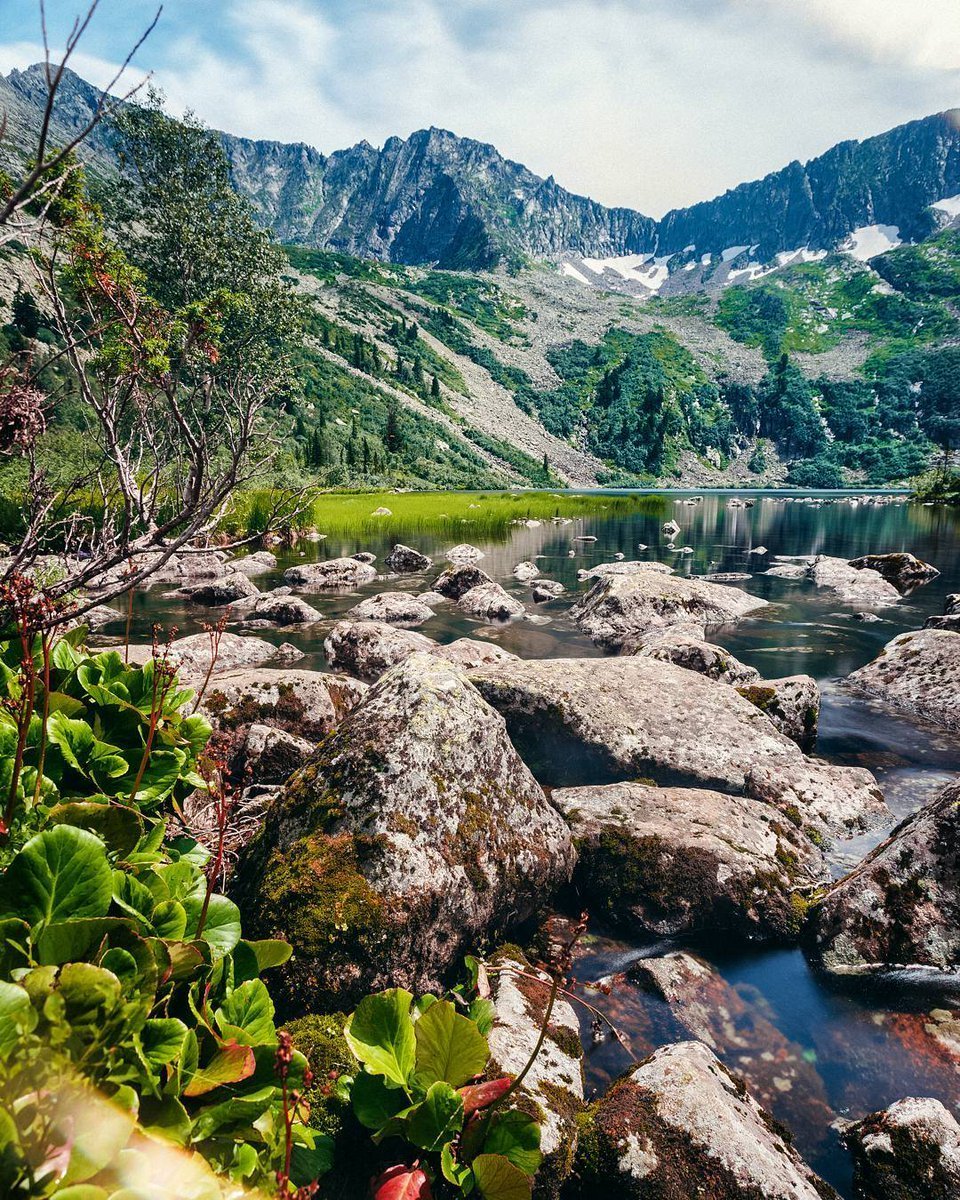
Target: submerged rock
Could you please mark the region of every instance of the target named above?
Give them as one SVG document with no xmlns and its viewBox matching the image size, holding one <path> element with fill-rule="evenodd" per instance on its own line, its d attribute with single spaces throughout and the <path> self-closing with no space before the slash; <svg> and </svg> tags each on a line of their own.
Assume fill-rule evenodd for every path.
<svg viewBox="0 0 960 1200">
<path fill-rule="evenodd" d="M 850 561 L 850 566 L 859 570 L 868 569 L 876 571 L 888 582 L 894 585 L 901 594 L 906 594 L 938 577 L 940 573 L 937 568 L 908 552 L 897 552 L 882 554 L 868 554 Z"/>
<path fill-rule="evenodd" d="M 572 1006 L 560 996 L 554 1004 L 544 1040 L 517 1096 L 521 1107 L 535 1106 L 540 1116 L 543 1162 L 534 1180 L 534 1198 L 555 1198 L 572 1168 L 578 1140 L 578 1118 L 584 1109 L 583 1056 L 579 1022 Z M 490 963 L 494 969 L 491 986 L 497 1017 L 489 1036 L 491 1063 L 488 1072 L 493 1078 L 504 1074 L 519 1075 L 535 1050 L 543 1027 L 550 990 L 550 978 L 536 969 L 516 950 L 512 948 L 495 953 Z"/>
<path fill-rule="evenodd" d="M 487 705 L 459 669 L 432 656 L 416 655 L 386 674 L 319 749 L 314 759 L 292 778 L 270 810 L 262 837 L 254 844 L 239 876 L 245 916 L 256 936 L 288 935 L 298 950 L 279 983 L 289 1007 L 301 1011 L 321 1004 L 354 1002 L 363 992 L 400 985 L 417 992 L 437 989 L 444 972 L 470 948 L 532 914 L 571 873 L 575 857 L 569 831 L 511 745 L 502 719 Z"/>
<path fill-rule="evenodd" d="M 816 951 L 826 969 L 836 974 L 864 974 L 897 966 L 918 965 L 952 971 L 960 965 L 960 782 L 945 787 L 936 800 L 908 818 L 854 870 L 833 887 L 815 911 Z"/>
<path fill-rule="evenodd" d="M 681 578 L 649 570 L 640 570 L 627 575 L 609 575 L 599 580 L 570 612 L 577 625 L 599 644 L 612 647 L 622 646 L 629 638 L 651 629 L 694 620 L 706 626 L 715 626 L 734 622 L 751 612 L 766 606 L 766 601 L 733 587 L 708 583 L 698 579 Z"/>
<path fill-rule="evenodd" d="M 372 565 L 347 557 L 295 565 L 284 572 L 284 579 L 289 583 L 304 587 L 324 589 L 351 589 L 377 579 L 377 571 Z"/>
<path fill-rule="evenodd" d="M 898 1101 L 882 1111 L 871 1114 L 846 1131 L 845 1140 L 854 1158 L 856 1195 L 863 1200 L 955 1200 L 960 1194 L 960 1124 L 938 1099 L 910 1097 Z"/>
<path fill-rule="evenodd" d="M 426 570 L 434 563 L 431 558 L 417 550 L 402 544 L 395 544 L 385 560 L 385 565 L 389 571 L 397 574 L 416 573 Z"/>
<path fill-rule="evenodd" d="M 807 579 L 809 571 L 807 566 L 799 563 L 780 563 L 766 570 L 763 574 L 770 576 L 788 579 Z"/>
<path fill-rule="evenodd" d="M 844 686 L 871 699 L 879 700 L 953 730 L 960 730 L 960 632 L 929 628 L 900 635 L 887 644 L 876 659 L 853 673 L 843 681 Z"/>
<path fill-rule="evenodd" d="M 366 598 L 348 611 L 348 615 L 361 620 L 378 621 L 400 626 L 418 625 L 431 618 L 434 614 L 432 609 L 412 594 L 404 592 L 389 592 Z"/>
<path fill-rule="evenodd" d="M 683 1200 L 696 1196 L 719 1200 L 836 1200 L 836 1193 L 803 1162 L 782 1130 L 705 1044 L 695 1040 L 663 1047 L 621 1079 L 593 1109 L 582 1135 L 578 1166 L 583 1200 L 648 1200 L 653 1197 Z"/>
<path fill-rule="evenodd" d="M 534 583 L 531 592 L 531 597 L 535 603 L 546 603 L 556 599 L 565 592 L 563 584 L 558 581 L 538 579 Z"/>
<path fill-rule="evenodd" d="M 627 928 L 663 936 L 709 931 L 758 940 L 790 940 L 799 934 L 807 905 L 798 888 L 810 889 L 826 876 L 821 852 L 776 807 L 758 801 L 702 789 L 658 788 L 635 782 L 603 786 L 553 790 L 551 798 L 571 826 L 579 854 L 575 882 L 588 910 Z"/>
<path fill-rule="evenodd" d="M 543 783 L 557 788 L 643 779 L 665 786 L 699 787 L 776 803 L 791 820 L 820 836 L 851 833 L 889 815 L 873 776 L 864 769 L 829 765 L 808 758 L 759 711 L 732 688 L 670 664 L 637 657 L 599 659 L 522 660 L 471 673 L 471 677 L 487 700 L 505 716 L 514 742 Z"/>
<path fill-rule="evenodd" d="M 805 750 L 810 750 L 816 742 L 821 701 L 820 689 L 815 679 L 806 675 L 795 675 L 773 680 L 760 680 L 737 687 L 738 692 L 763 712 L 779 730 Z"/>
<path fill-rule="evenodd" d="M 706 641 L 694 631 L 690 631 L 685 627 L 676 626 L 661 630 L 653 630 L 625 644 L 624 653 L 671 663 L 718 681 L 734 685 L 759 680 L 760 674 L 757 670 L 742 663 L 723 648 Z"/>
</svg>

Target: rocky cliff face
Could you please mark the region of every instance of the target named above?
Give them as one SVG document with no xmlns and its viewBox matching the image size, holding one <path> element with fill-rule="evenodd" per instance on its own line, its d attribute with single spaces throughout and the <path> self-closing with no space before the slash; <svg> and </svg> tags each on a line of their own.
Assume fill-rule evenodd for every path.
<svg viewBox="0 0 960 1200">
<path fill-rule="evenodd" d="M 627 208 L 609 208 L 577 195 L 505 158 L 492 146 L 434 128 L 415 132 L 408 139 L 390 138 L 380 150 L 365 142 L 327 156 L 306 145 L 223 137 L 238 189 L 250 199 L 281 240 L 341 250 L 363 257 L 410 263 L 435 263 L 453 269 L 480 269 L 523 256 L 539 258 L 568 253 L 604 258 L 632 254 L 674 255 L 695 246 L 697 255 L 757 245 L 760 260 L 797 247 L 831 248 L 857 228 L 876 224 L 896 227 L 905 241 L 927 235 L 937 224 L 929 205 L 960 192 L 960 109 L 915 121 L 862 142 L 846 141 L 805 165 L 796 162 L 762 180 L 746 183 L 716 199 L 669 213 L 659 222 Z M 38 118 L 44 95 L 39 67 L 0 77 L 0 104 L 14 116 L 10 127 L 18 139 Z M 71 72 L 57 116 L 61 133 L 77 128 L 96 104 L 97 91 Z M 87 150 L 101 165 L 110 159 L 109 135 L 100 129 Z"/>
</svg>

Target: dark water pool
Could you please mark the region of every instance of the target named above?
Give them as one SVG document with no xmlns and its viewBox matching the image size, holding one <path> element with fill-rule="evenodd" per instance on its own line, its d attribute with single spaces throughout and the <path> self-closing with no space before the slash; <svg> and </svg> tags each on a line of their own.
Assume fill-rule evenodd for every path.
<svg viewBox="0 0 960 1200">
<path fill-rule="evenodd" d="M 443 642 L 463 636 L 489 639 L 524 657 L 581 657 L 600 653 L 569 621 L 569 606 L 586 585 L 577 584 L 578 569 L 623 556 L 666 560 L 681 574 L 745 571 L 752 577 L 740 585 L 768 600 L 771 607 L 716 639 L 768 677 L 804 672 L 820 680 L 824 696 L 817 753 L 831 761 L 868 767 L 876 774 L 898 819 L 928 801 L 945 781 L 960 773 L 960 740 L 844 694 L 834 682 L 871 659 L 896 634 L 922 626 L 927 616 L 942 612 L 945 595 L 960 591 L 960 512 L 912 503 L 867 503 L 851 496 L 819 495 L 812 501 L 746 493 L 704 494 L 700 503 L 684 504 L 691 494 L 648 495 L 636 515 L 594 516 L 568 524 L 513 528 L 502 541 L 475 541 L 486 554 L 480 566 L 528 603 L 529 589 L 513 580 L 512 569 L 521 560 L 535 558 L 543 576 L 563 581 L 568 591 L 556 604 L 528 606 L 535 619 L 497 627 L 471 620 L 451 606 L 442 607 L 422 631 Z M 617 977 L 612 995 L 595 999 L 632 1038 L 634 1057 L 697 1029 L 793 1130 L 801 1153 L 845 1196 L 851 1195 L 849 1163 L 830 1125 L 839 1117 L 856 1117 L 906 1095 L 936 1095 L 960 1117 L 960 980 L 886 978 L 866 987 L 836 986 L 814 973 L 799 950 L 749 950 L 715 945 L 695 947 L 718 971 L 700 1009 L 682 1026 L 629 975 L 631 961 L 676 947 L 664 942 L 650 947 L 593 929 L 577 969 L 581 980 Z M 854 609 L 811 584 L 761 575 L 775 556 L 823 554 L 843 556 L 909 550 L 940 568 L 940 577 L 890 608 L 878 609 L 876 623 L 854 621 Z M 284 554 L 275 578 L 259 578 L 261 588 L 272 586 L 291 563 L 370 550 L 381 560 L 397 539 L 435 556 L 438 566 L 422 576 L 376 582 L 353 594 L 310 596 L 326 619 L 309 633 L 266 633 L 273 641 L 294 641 L 306 654 L 303 667 L 325 667 L 322 642 L 331 624 L 364 596 L 384 590 L 425 591 L 452 540 L 396 528 L 387 517 L 380 536 L 355 543 L 332 537 Z M 136 596 L 135 634 L 145 639 L 154 620 L 194 633 L 204 617 L 154 590 Z M 596 1091 L 630 1063 L 630 1054 L 609 1037 L 588 1049 L 589 1085 Z M 837 871 L 865 853 L 886 831 L 880 830 L 838 850 Z M 672 517 L 682 526 L 675 546 L 693 548 L 689 555 L 670 552 L 660 525 Z M 751 508 L 730 507 L 731 499 L 754 500 Z M 473 541 L 467 523 L 456 540 Z"/>
</svg>

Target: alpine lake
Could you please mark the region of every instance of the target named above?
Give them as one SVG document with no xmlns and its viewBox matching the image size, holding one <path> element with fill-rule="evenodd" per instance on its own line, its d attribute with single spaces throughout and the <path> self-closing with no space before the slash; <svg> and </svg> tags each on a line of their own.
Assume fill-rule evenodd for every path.
<svg viewBox="0 0 960 1200">
<path fill-rule="evenodd" d="M 943 611 L 945 595 L 960 591 L 960 510 L 912 502 L 889 493 L 723 492 L 633 494 L 627 512 L 605 513 L 600 493 L 590 515 L 508 527 L 499 535 L 472 533 L 470 518 L 460 520 L 458 533 L 383 516 L 365 524 L 363 536 L 331 535 L 278 552 L 277 571 L 256 579 L 262 591 L 282 583 L 282 572 L 295 563 L 370 551 L 382 560 L 398 540 L 434 557 L 435 566 L 421 576 L 383 577 L 354 593 L 303 594 L 323 612 L 323 621 L 304 630 L 257 630 L 259 636 L 296 645 L 306 656 L 297 666 L 327 670 L 323 640 L 332 625 L 363 597 L 387 590 L 425 591 L 454 541 L 474 543 L 483 553 L 482 568 L 526 604 L 529 618 L 497 626 L 472 619 L 451 604 L 441 606 L 421 631 L 442 643 L 464 636 L 487 639 L 524 658 L 585 658 L 602 654 L 572 623 L 568 609 L 591 584 L 578 582 L 577 571 L 622 557 L 666 561 L 679 574 L 748 573 L 738 585 L 770 602 L 759 614 L 709 636 L 767 679 L 801 673 L 817 678 L 823 697 L 816 756 L 834 763 L 866 767 L 876 775 L 897 822 L 932 799 L 945 782 L 960 773 L 960 738 L 843 691 L 836 681 L 874 658 L 889 640 Z M 615 1076 L 662 1044 L 697 1036 L 707 1042 L 791 1131 L 800 1154 L 845 1197 L 851 1196 L 851 1163 L 837 1132 L 837 1120 L 855 1119 L 906 1096 L 935 1096 L 960 1116 L 960 979 L 915 971 L 874 978 L 868 983 L 839 982 L 817 971 L 799 947 L 757 948 L 731 943 L 632 940 L 593 923 L 582 944 L 575 970 L 581 986 L 606 978 L 613 987 L 609 995 L 582 991 L 623 1032 L 630 1048 L 583 1020 L 588 1094 L 600 1093 Z M 841 556 L 910 551 L 940 569 L 941 576 L 866 621 L 854 619 L 855 609 L 809 581 L 767 576 L 777 556 Z M 707 993 L 678 1021 L 675 1010 L 630 981 L 632 963 L 682 947 L 704 957 L 717 971 Z M 157 586 L 134 596 L 132 640 L 147 641 L 154 624 L 192 634 L 217 611 L 186 606 Z M 512 569 L 522 560 L 534 560 L 543 577 L 563 582 L 566 592 L 551 603 L 535 605 Z M 840 876 L 888 834 L 890 825 L 833 847 L 831 867 Z M 673 518 L 682 527 L 673 552 L 661 526 Z M 568 764 L 552 763 L 550 784 L 561 784 Z"/>
</svg>

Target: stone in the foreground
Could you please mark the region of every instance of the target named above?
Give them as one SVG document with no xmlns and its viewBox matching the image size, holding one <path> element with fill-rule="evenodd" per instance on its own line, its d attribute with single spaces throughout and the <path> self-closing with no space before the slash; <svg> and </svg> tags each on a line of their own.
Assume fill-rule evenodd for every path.
<svg viewBox="0 0 960 1200">
<path fill-rule="evenodd" d="M 890 837 L 830 891 L 816 912 L 816 945 L 824 968 L 838 974 L 864 974 L 894 966 L 916 965 L 951 970 L 960 965 L 960 783 L 947 786 L 933 802 L 901 823 Z"/>
<path fill-rule="evenodd" d="M 518 657 L 492 643 L 463 637 L 443 645 L 417 631 L 400 629 L 381 621 L 345 621 L 337 622 L 323 645 L 331 666 L 349 671 L 367 681 L 376 680 L 387 670 L 415 653 L 431 654 L 469 669 L 514 660 Z"/>
<path fill-rule="evenodd" d="M 821 836 L 842 835 L 870 825 L 889 814 L 873 776 L 866 770 L 823 763 L 808 758 L 757 709 L 730 687 L 671 664 L 635 657 L 595 659 L 521 660 L 473 672 L 471 677 L 487 700 L 505 716 L 513 740 L 542 783 L 554 788 L 649 779 L 662 786 L 700 787 L 778 804 L 787 818 Z"/>
<path fill-rule="evenodd" d="M 541 1126 L 541 1151 L 545 1157 L 535 1179 L 534 1196 L 537 1200 L 556 1197 L 572 1167 L 577 1146 L 579 1116 L 584 1107 L 583 1058 L 579 1021 L 573 1007 L 560 996 L 554 1005 L 543 1044 L 526 1076 L 519 1097 L 524 1108 L 534 1104 Z M 492 997 L 498 1015 L 490 1033 L 491 1075 L 518 1075 L 530 1059 L 539 1039 L 549 998 L 550 979 L 536 969 L 513 947 L 494 954 L 490 965 L 496 970 L 491 979 Z"/>
<path fill-rule="evenodd" d="M 772 680 L 760 680 L 737 687 L 738 692 L 762 711 L 780 731 L 805 750 L 811 749 L 816 743 L 821 702 L 820 689 L 815 679 L 807 675 L 795 675 Z"/>
<path fill-rule="evenodd" d="M 367 691 L 367 685 L 349 677 L 320 672 L 259 667 L 255 669 L 231 671 L 215 677 L 204 697 L 202 708 L 217 729 L 228 732 L 254 723 L 279 728 L 316 741 L 330 732 Z"/>
<path fill-rule="evenodd" d="M 632 636 L 654 628 L 695 621 L 704 626 L 718 626 L 734 622 L 751 612 L 766 606 L 767 602 L 738 588 L 670 575 L 648 569 L 641 569 L 628 574 L 605 574 L 571 610 L 571 615 L 581 629 L 600 645 L 619 648 Z"/>
<path fill-rule="evenodd" d="M 369 990 L 402 985 L 416 992 L 437 989 L 446 970 L 470 948 L 530 915 L 570 876 L 575 856 L 568 829 L 511 745 L 502 718 L 489 707 L 459 669 L 432 656 L 416 654 L 388 673 L 319 748 L 314 760 L 292 778 L 269 812 L 263 833 L 239 871 L 239 895 L 255 937 L 283 933 L 298 948 L 280 983 L 288 1007 L 301 1011 L 319 1005 L 352 1003 Z"/>
<path fill-rule="evenodd" d="M 960 730 L 960 633 L 944 629 L 926 628 L 898 636 L 887 644 L 876 659 L 848 676 L 843 685 L 855 691 L 909 712 L 952 730 Z"/>
<path fill-rule="evenodd" d="M 186 686 L 196 686 L 202 683 L 212 665 L 214 676 L 246 667 L 253 667 L 268 663 L 292 662 L 304 657 L 303 653 L 288 643 L 277 646 L 259 637 L 238 635 L 225 631 L 220 634 L 215 658 L 210 636 L 200 633 L 174 640 L 166 651 L 169 663 L 177 668 L 180 679 Z M 133 645 L 129 647 L 129 661 L 141 665 L 154 656 L 153 646 Z"/>
<path fill-rule="evenodd" d="M 711 1200 L 835 1200 L 837 1193 L 814 1174 L 743 1085 L 702 1042 L 686 1041 L 663 1047 L 619 1081 L 593 1109 L 592 1120 L 582 1135 L 577 1163 L 581 1179 L 580 1197 L 608 1200 L 685 1200 L 696 1196 Z"/>
<path fill-rule="evenodd" d="M 907 1097 L 865 1118 L 846 1132 L 845 1138 L 854 1158 L 856 1195 L 863 1200 L 955 1200 L 960 1194 L 960 1126 L 942 1102 L 932 1098 Z"/>
<path fill-rule="evenodd" d="M 622 926 L 662 936 L 701 932 L 721 932 L 755 940 L 788 940 L 798 936 L 806 906 L 797 888 L 811 888 L 824 877 L 822 853 L 775 807 L 758 801 L 702 789 L 658 788 L 634 782 L 604 786 L 554 790 L 551 798 L 571 826 L 578 852 L 575 882 L 588 910 Z"/>
</svg>

